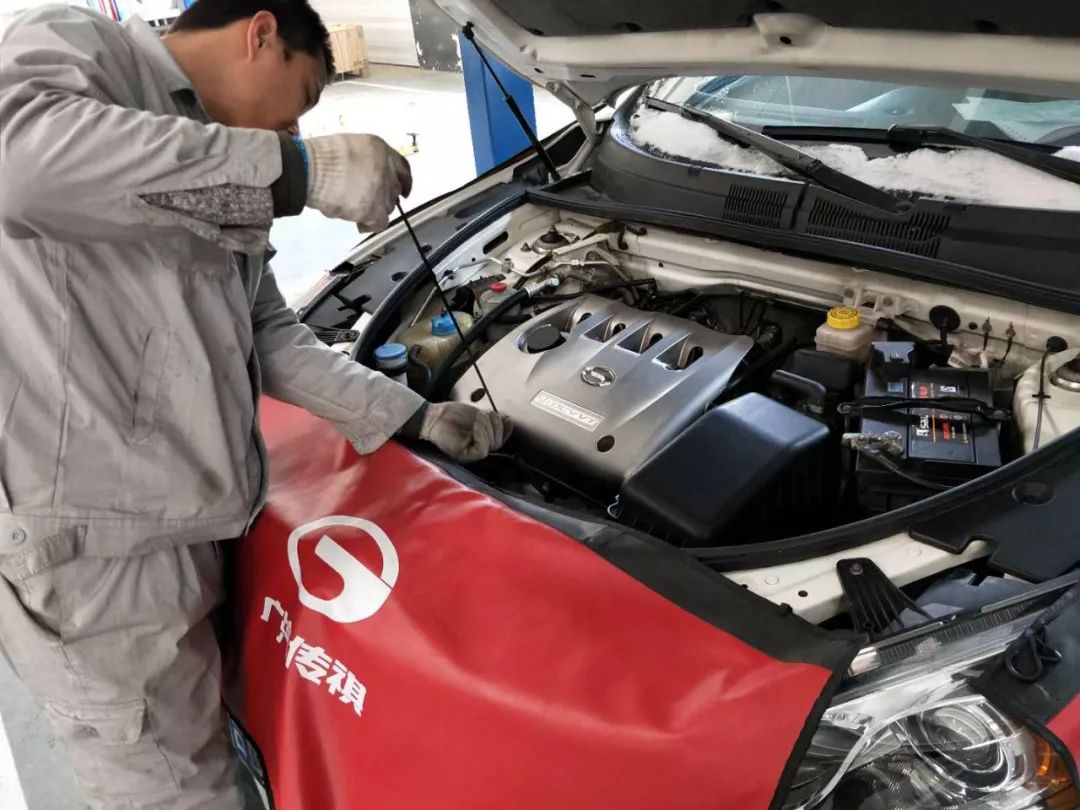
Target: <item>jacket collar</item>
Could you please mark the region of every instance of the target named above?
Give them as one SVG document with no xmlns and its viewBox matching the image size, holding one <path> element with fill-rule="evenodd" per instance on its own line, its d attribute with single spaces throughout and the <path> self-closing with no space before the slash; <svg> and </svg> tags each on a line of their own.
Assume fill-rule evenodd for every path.
<svg viewBox="0 0 1080 810">
<path fill-rule="evenodd" d="M 127 19 L 123 24 L 137 46 L 152 64 L 164 82 L 166 88 L 171 95 L 184 97 L 189 102 L 193 101 L 201 117 L 207 122 L 211 120 L 191 82 L 162 41 L 160 35 L 155 31 L 140 17 L 134 16 Z"/>
</svg>

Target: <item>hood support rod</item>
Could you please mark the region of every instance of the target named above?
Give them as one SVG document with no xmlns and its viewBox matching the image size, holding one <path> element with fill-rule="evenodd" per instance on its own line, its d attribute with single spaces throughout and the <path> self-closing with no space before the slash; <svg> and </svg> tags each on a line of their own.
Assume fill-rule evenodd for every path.
<svg viewBox="0 0 1080 810">
<path fill-rule="evenodd" d="M 558 181 L 561 177 L 553 161 L 538 138 L 536 133 L 529 124 L 513 96 L 508 92 L 488 60 L 487 56 L 476 41 L 472 23 L 468 23 L 462 29 L 462 35 L 472 44 L 481 60 L 485 69 L 494 81 L 503 95 L 503 101 L 512 114 L 530 143 L 532 148 L 544 164 L 550 175 L 551 180 Z"/>
</svg>

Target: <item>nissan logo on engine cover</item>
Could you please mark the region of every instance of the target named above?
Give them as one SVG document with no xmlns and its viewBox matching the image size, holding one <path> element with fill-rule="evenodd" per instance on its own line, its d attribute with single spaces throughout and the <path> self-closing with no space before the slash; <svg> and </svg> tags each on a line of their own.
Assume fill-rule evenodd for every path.
<svg viewBox="0 0 1080 810">
<path fill-rule="evenodd" d="M 584 382 L 595 387 L 605 387 L 610 385 L 616 380 L 617 376 L 613 370 L 602 366 L 589 366 L 582 370 L 581 377 Z"/>
</svg>

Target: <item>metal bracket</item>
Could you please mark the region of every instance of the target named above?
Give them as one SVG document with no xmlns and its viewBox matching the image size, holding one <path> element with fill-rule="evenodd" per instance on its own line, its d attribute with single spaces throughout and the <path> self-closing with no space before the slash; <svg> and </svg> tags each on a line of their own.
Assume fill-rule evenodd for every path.
<svg viewBox="0 0 1080 810">
<path fill-rule="evenodd" d="M 885 576 L 878 566 L 869 558 L 840 559 L 837 563 L 837 572 L 843 591 L 843 601 L 856 630 L 868 633 L 873 640 L 886 635 L 888 630 L 908 610 L 928 619 L 929 615 L 919 607 Z"/>
</svg>

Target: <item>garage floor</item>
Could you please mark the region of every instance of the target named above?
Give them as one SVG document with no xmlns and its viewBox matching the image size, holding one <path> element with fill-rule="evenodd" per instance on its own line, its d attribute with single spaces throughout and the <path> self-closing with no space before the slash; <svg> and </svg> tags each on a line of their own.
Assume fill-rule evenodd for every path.
<svg viewBox="0 0 1080 810">
<path fill-rule="evenodd" d="M 326 89 L 319 104 L 302 122 L 303 135 L 316 135 L 342 131 L 375 132 L 396 147 L 410 144 L 409 132 L 416 132 L 420 151 L 409 157 L 414 177 L 414 190 L 407 202 L 410 208 L 465 183 L 475 176 L 463 81 L 460 74 L 427 72 L 408 68 L 375 65 L 368 79 L 346 79 Z M 78 810 L 85 807 L 80 801 L 65 754 L 26 690 L 15 678 L 0 657 L 0 809 L 5 810 Z M 276 223 L 270 236 L 279 253 L 273 263 L 285 297 L 299 295 L 314 283 L 323 271 L 339 263 L 361 238 L 353 225 L 328 219 L 308 208 L 302 215 Z M 542 137 L 573 120 L 567 108 L 545 92 L 536 91 L 537 129 Z"/>
</svg>

